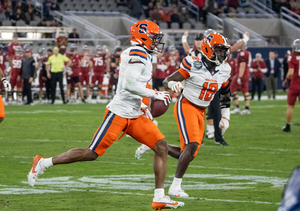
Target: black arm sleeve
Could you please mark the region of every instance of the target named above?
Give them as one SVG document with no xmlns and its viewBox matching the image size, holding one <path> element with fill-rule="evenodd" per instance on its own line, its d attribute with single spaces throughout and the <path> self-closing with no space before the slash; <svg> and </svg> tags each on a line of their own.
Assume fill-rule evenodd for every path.
<svg viewBox="0 0 300 211">
<path fill-rule="evenodd" d="M 230 108 L 230 100 L 231 102 L 230 95 L 230 83 L 228 83 L 226 87 L 220 89 L 220 103 L 221 109 L 224 108 Z"/>
<path fill-rule="evenodd" d="M 31 68 L 30 73 L 30 77 L 34 77 L 35 69 L 35 61 L 33 60 L 31 61 L 30 70 Z"/>
</svg>

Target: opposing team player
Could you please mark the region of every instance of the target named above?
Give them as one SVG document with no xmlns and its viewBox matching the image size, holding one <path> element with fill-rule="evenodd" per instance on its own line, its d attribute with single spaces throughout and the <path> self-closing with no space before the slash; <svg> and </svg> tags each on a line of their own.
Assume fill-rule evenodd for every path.
<svg viewBox="0 0 300 211">
<path fill-rule="evenodd" d="M 37 70 L 39 70 L 39 86 L 40 90 L 39 91 L 39 102 L 42 103 L 43 101 L 42 102 L 43 91 L 43 87 L 45 87 L 45 84 L 47 79 L 44 75 L 43 77 L 42 66 L 42 64 L 45 57 L 45 48 L 40 48 L 38 51 L 38 55 L 39 53 L 37 60 Z"/>
<path fill-rule="evenodd" d="M 170 200 L 170 198 L 164 195 L 164 182 L 166 174 L 168 147 L 165 138 L 153 122 L 144 116 L 141 110 L 142 97 L 148 97 L 163 101 L 167 105 L 170 100 L 169 92 L 158 92 L 146 88 L 146 83 L 150 80 L 152 73 L 152 65 L 150 52 L 157 51 L 157 48 L 163 36 L 158 26 L 154 23 L 147 20 L 136 22 L 130 29 L 130 37 L 132 46 L 127 49 L 121 54 L 120 74 L 118 85 L 117 92 L 112 101 L 107 106 L 103 123 L 97 130 L 89 147 L 72 149 L 64 153 L 52 158 L 44 159 L 39 156 L 34 157 L 33 166 L 28 176 L 29 184 L 33 187 L 39 175 L 43 173 L 45 169 L 53 165 L 64 164 L 82 161 L 91 161 L 104 154 L 108 147 L 112 145 L 122 131 L 140 142 L 145 144 L 155 151 L 153 167 L 155 174 L 155 189 L 152 207 L 156 210 L 181 207 L 184 203 Z"/>
<path fill-rule="evenodd" d="M 22 46 L 18 41 L 18 35 L 15 33 L 14 33 L 12 42 L 8 44 L 8 49 L 10 57 L 15 56 L 15 52 L 18 47 L 22 47 Z"/>
<path fill-rule="evenodd" d="M 289 67 L 287 75 L 283 85 L 286 86 L 287 82 L 289 81 L 290 83 L 287 100 L 288 107 L 286 113 L 286 126 L 282 128 L 284 132 L 291 132 L 290 125 L 292 119 L 295 103 L 298 97 L 299 103 L 300 101 L 300 39 L 295 39 L 292 45 L 292 53 L 288 58 L 288 63 Z"/>
<path fill-rule="evenodd" d="M 18 105 L 22 105 L 22 94 L 23 82 L 20 74 L 22 62 L 22 48 L 23 47 L 19 46 L 15 48 L 15 55 L 11 57 L 11 74 L 10 83 L 12 88 L 10 93 L 9 91 L 9 99 L 8 103 L 11 104 L 12 104 L 12 100 L 14 88 L 17 87 L 18 103 Z"/>
<path fill-rule="evenodd" d="M 158 52 L 157 55 L 156 66 L 154 66 L 153 75 L 153 88 L 157 90 L 164 91 L 163 80 L 164 80 L 166 76 L 166 72 L 168 68 L 166 59 L 163 52 L 162 51 L 162 49 L 160 49 L 161 52 Z"/>
<path fill-rule="evenodd" d="M 11 65 L 6 69 L 6 67 L 5 62 L 8 61 L 10 65 L 11 64 L 11 61 L 9 56 L 8 56 L 6 52 L 3 51 L 4 47 L 1 43 L 0 46 L 0 67 L 3 72 L 3 76 L 4 78 L 11 69 Z M 3 101 L 5 105 L 5 89 L 4 84 L 0 83 L 0 96 L 2 93 L 3 99 L 2 99 Z"/>
<path fill-rule="evenodd" d="M 96 55 L 92 57 L 93 69 L 93 73 L 91 87 L 91 93 L 93 89 L 96 83 L 97 83 L 97 87 L 98 89 L 96 101 L 98 103 L 100 103 L 101 90 L 102 86 L 103 79 L 105 74 L 109 72 L 109 66 L 107 61 L 109 58 L 109 51 L 108 51 L 106 46 L 101 47 L 103 46 L 97 44 L 96 49 Z M 89 100 L 91 100 L 91 94 L 89 97 Z M 103 53 L 103 48 L 104 48 L 105 53 Z"/>
<path fill-rule="evenodd" d="M 5 90 L 9 92 L 11 90 L 11 86 L 9 82 L 8 82 L 4 76 L 2 69 L 1 67 L 0 70 L 0 79 L 2 82 L 4 86 Z M 0 96 L 0 124 L 3 121 L 5 116 L 4 103 L 3 103 L 1 95 Z"/>
<path fill-rule="evenodd" d="M 84 45 L 83 48 L 83 52 L 81 57 L 80 66 L 80 78 L 81 86 L 83 87 L 85 82 L 87 98 L 89 99 L 90 97 L 90 78 L 92 67 L 92 62 L 89 53 L 89 49 L 88 45 Z M 84 99 L 83 97 L 82 100 Z"/>
<path fill-rule="evenodd" d="M 251 98 L 249 92 L 250 67 L 252 58 L 251 53 L 252 52 L 246 51 L 247 47 L 248 46 L 244 45 L 241 50 L 238 54 L 237 59 L 237 67 L 235 75 L 232 79 L 231 86 L 232 95 L 234 102 L 234 106 L 235 106 L 233 111 L 230 112 L 233 114 L 251 114 L 250 109 L 250 100 Z M 245 102 L 245 109 L 241 111 L 240 112 L 239 104 L 238 95 L 237 93 L 239 86 L 244 96 Z"/>
</svg>

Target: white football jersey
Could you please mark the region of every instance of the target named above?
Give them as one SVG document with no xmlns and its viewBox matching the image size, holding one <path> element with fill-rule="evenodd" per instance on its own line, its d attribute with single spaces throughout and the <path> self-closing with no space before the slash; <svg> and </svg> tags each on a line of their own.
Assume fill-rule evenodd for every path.
<svg viewBox="0 0 300 211">
<path fill-rule="evenodd" d="M 226 86 L 228 84 L 228 80 L 230 76 L 231 68 L 229 64 L 225 63 L 221 64 L 222 65 L 216 67 L 215 70 L 209 70 L 201 55 L 197 57 L 193 56 L 188 56 L 184 58 L 180 66 L 179 72 L 186 78 L 184 82 L 183 89 L 183 96 L 189 100 L 193 104 L 203 107 L 208 107 L 215 94 L 222 86 Z"/>
<path fill-rule="evenodd" d="M 128 48 L 122 52 L 121 57 L 119 76 L 116 94 L 111 102 L 107 106 L 108 109 L 119 116 L 126 118 L 136 118 L 143 114 L 143 113 L 140 109 L 142 101 L 142 97 L 138 95 L 130 93 L 124 89 L 124 85 L 125 79 L 124 77 L 125 71 L 131 71 L 127 66 L 129 62 L 134 63 L 135 61 L 138 63 L 142 62 L 145 68 L 138 70 L 142 72 L 141 76 L 139 77 L 137 81 L 141 86 L 146 87 L 147 82 L 151 79 L 152 75 L 152 56 L 148 53 L 147 53 L 145 49 L 139 46 L 134 46 Z"/>
</svg>

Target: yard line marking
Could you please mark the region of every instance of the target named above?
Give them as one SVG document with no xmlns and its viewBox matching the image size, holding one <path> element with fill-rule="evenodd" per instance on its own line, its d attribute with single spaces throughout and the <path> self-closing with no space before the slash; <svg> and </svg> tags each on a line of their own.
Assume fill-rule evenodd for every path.
<svg viewBox="0 0 300 211">
<path fill-rule="evenodd" d="M 49 113 L 88 113 L 92 111 L 75 110 L 35 110 L 33 111 L 7 111 L 4 113 L 9 114 L 32 114 Z"/>
<path fill-rule="evenodd" d="M 255 150 L 270 151 L 287 152 L 300 152 L 300 149 L 289 149 L 275 148 L 271 148 L 255 147 L 233 147 L 229 146 L 225 148 L 235 149 L 246 150 L 247 150 L 251 149 L 249 150 Z M 203 146 L 204 149 L 204 147 L 207 148 L 220 148 L 220 146 Z M 265 153 L 267 153 L 266 151 Z"/>
</svg>

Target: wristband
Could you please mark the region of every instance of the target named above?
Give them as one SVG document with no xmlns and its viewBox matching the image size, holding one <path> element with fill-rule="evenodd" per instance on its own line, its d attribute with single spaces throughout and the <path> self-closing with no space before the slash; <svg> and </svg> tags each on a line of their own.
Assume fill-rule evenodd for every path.
<svg viewBox="0 0 300 211">
<path fill-rule="evenodd" d="M 187 43 L 187 36 L 183 35 L 182 38 L 182 43 Z"/>
</svg>

